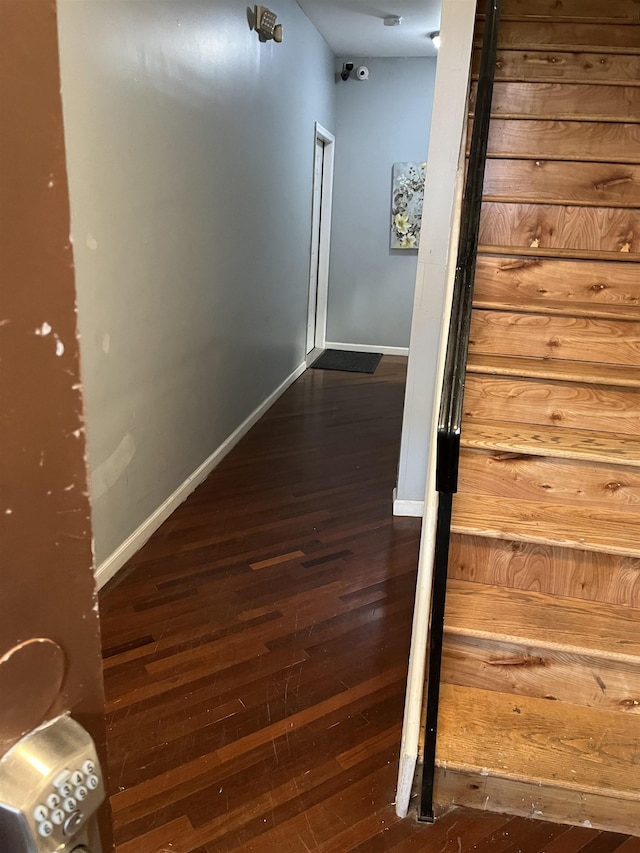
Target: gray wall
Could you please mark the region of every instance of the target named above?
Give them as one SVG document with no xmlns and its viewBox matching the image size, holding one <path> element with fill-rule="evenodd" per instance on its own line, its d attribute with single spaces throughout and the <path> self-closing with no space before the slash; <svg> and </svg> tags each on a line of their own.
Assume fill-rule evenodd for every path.
<svg viewBox="0 0 640 853">
<path fill-rule="evenodd" d="M 218 0 L 58 0 L 63 97 L 91 469 L 97 563 L 109 556 L 227 437 L 304 360 L 315 120 L 333 129 L 334 61 L 326 44 L 293 0 L 279 0 L 278 15 L 284 26 L 284 44 L 262 43 L 248 28 L 245 3 Z"/>
<path fill-rule="evenodd" d="M 354 79 L 336 84 L 336 149 L 327 328 L 327 341 L 403 347 L 409 345 L 417 256 L 414 250 L 390 251 L 389 244 L 392 164 L 397 161 L 424 161 L 427 155 L 436 58 L 368 59 L 346 58 L 369 67 L 370 77 L 365 83 Z M 341 67 L 344 60 L 339 58 L 337 68 Z"/>
</svg>

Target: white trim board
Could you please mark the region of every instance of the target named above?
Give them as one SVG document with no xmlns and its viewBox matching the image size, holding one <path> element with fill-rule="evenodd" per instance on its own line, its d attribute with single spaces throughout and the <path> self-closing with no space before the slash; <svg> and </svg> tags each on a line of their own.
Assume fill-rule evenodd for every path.
<svg viewBox="0 0 640 853">
<path fill-rule="evenodd" d="M 96 569 L 95 576 L 98 589 L 103 587 L 149 539 L 152 535 L 175 510 L 206 478 L 251 428 L 306 369 L 306 362 L 302 362 L 225 440 L 131 535 L 105 560 Z"/>
<path fill-rule="evenodd" d="M 311 345 L 321 349 L 325 347 L 328 303 L 330 245 L 335 155 L 335 136 L 316 121 L 314 128 L 314 152 L 317 139 L 324 143 L 323 166 L 321 188 L 320 213 L 320 229 L 317 264 L 317 288 L 315 302 L 315 307 L 311 302 L 308 306 L 307 331 L 307 350 L 312 349 Z M 313 343 L 309 338 L 309 324 L 311 317 L 315 312 Z"/>
<path fill-rule="evenodd" d="M 397 498 L 397 489 L 393 489 L 393 516 L 410 517 L 422 517 L 424 513 L 424 501 L 400 499 Z"/>
<path fill-rule="evenodd" d="M 305 362 L 307 367 L 313 364 L 315 361 L 324 351 L 321 347 L 314 347 L 306 356 Z"/>
<path fill-rule="evenodd" d="M 437 504 L 435 485 L 436 458 L 434 436 L 437 432 L 441 389 L 456 262 L 463 186 L 467 105 L 476 5 L 476 0 L 443 0 L 440 28 L 443 37 L 437 65 L 426 181 L 431 196 L 424 209 L 415 296 L 399 467 L 398 488 L 401 493 L 425 495 L 408 671 L 396 797 L 396 815 L 406 817 L 410 805 L 411 785 L 418 755 L 426 665 L 426 655 L 432 586 Z M 412 488 L 408 475 L 417 471 L 424 477 L 424 488 Z M 436 353 L 431 341 L 436 326 L 438 330 Z"/>
<path fill-rule="evenodd" d="M 408 356 L 409 352 L 409 347 L 397 347 L 381 346 L 366 344 L 359 344 L 339 342 L 331 342 L 327 341 L 324 345 L 324 349 L 334 349 L 346 351 L 356 351 L 363 352 L 382 353 L 383 355 Z"/>
</svg>

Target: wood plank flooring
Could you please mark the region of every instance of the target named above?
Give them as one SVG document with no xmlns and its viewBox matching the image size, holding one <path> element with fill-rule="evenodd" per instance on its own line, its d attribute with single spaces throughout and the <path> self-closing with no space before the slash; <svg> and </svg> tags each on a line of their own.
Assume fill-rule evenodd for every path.
<svg viewBox="0 0 640 853">
<path fill-rule="evenodd" d="M 618 834 L 455 808 L 432 827 L 396 818 L 393 807 L 419 536 L 419 520 L 391 517 L 391 494 L 395 481 L 404 388 L 405 360 L 386 356 L 374 376 L 315 370 L 306 372 L 100 595 L 107 695 L 111 788 L 118 853 L 224 853 L 228 851 L 358 853 L 429 851 L 441 853 L 640 853 L 640 841 Z"/>
</svg>

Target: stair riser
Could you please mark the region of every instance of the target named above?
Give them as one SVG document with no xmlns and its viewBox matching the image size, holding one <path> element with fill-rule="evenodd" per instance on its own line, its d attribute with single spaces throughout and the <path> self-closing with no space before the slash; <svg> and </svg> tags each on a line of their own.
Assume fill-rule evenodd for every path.
<svg viewBox="0 0 640 853">
<path fill-rule="evenodd" d="M 489 132 L 488 157 L 520 157 L 532 159 L 634 163 L 640 163 L 640 125 L 628 123 L 582 122 L 549 120 L 512 120 L 493 118 Z M 469 122 L 468 141 L 470 137 L 473 123 Z"/>
<path fill-rule="evenodd" d="M 443 678 L 447 683 L 513 694 L 516 709 L 518 695 L 551 700 L 600 709 L 640 715 L 640 660 L 636 667 L 587 655 L 579 655 L 516 643 L 501 642 L 494 639 L 478 638 L 446 634 L 443 656 Z M 499 613 L 496 620 L 499 624 Z"/>
<path fill-rule="evenodd" d="M 640 608 L 640 559 L 587 551 L 579 551 L 552 545 L 487 539 L 483 537 L 454 534 L 450 539 L 449 578 L 537 592 L 551 595 Z"/>
<path fill-rule="evenodd" d="M 486 166 L 483 193 L 486 200 L 514 202 L 542 202 L 556 204 L 626 207 L 640 207 L 640 166 L 623 164 L 586 163 L 534 160 L 489 159 Z"/>
<path fill-rule="evenodd" d="M 507 80 L 522 81 L 578 81 L 592 84 L 597 83 L 621 85 L 636 85 L 640 77 L 640 57 L 633 55 L 615 54 L 611 55 L 585 52 L 545 51 L 500 50 L 497 55 L 495 77 L 497 81 Z M 473 57 L 472 72 L 477 79 L 480 62 L 480 51 L 476 50 Z"/>
<path fill-rule="evenodd" d="M 484 775 L 478 772 L 440 768 L 436 771 L 435 797 L 443 812 L 453 804 L 558 823 L 592 827 L 601 830 L 640 835 L 640 803 L 627 800 L 620 800 L 588 792 L 571 791 L 534 781 L 526 782 Z"/>
<path fill-rule="evenodd" d="M 601 0 L 503 0 L 502 9 L 502 16 L 516 15 L 563 16 L 588 17 L 614 17 L 632 20 L 640 18 L 640 8 L 638 0 L 609 0 L 605 3 Z"/>
<path fill-rule="evenodd" d="M 619 52 L 640 50 L 640 27 L 632 24 L 614 24 L 546 21 L 511 21 L 505 18 L 500 24 L 498 42 L 500 47 L 519 47 L 534 50 L 543 50 L 555 46 L 567 46 L 614 53 Z M 478 21 L 475 31 L 475 42 L 481 43 L 484 27 L 484 21 Z"/>
<path fill-rule="evenodd" d="M 519 379 L 471 374 L 467 375 L 464 404 L 464 418 L 487 420 L 491 419 L 526 424 L 538 424 L 579 429 L 589 428 L 598 431 L 635 436 L 640 434 L 640 396 L 636 389 L 615 388 L 583 384 L 573 384 L 533 379 Z"/>
<path fill-rule="evenodd" d="M 640 366 L 640 323 L 623 320 L 564 317 L 504 311 L 497 312 L 476 309 L 473 314 L 470 337 L 470 352 L 477 353 L 604 363 Z"/>
<path fill-rule="evenodd" d="M 592 309 L 595 314 L 609 310 L 615 312 L 627 310 L 629 319 L 636 319 L 640 314 L 640 276 L 634 265 L 626 263 L 572 261 L 548 259 L 514 258 L 480 255 L 477 261 L 474 289 L 474 301 L 483 305 L 507 306 L 521 304 L 530 310 L 543 312 L 550 309 L 572 311 L 578 306 L 581 313 Z"/>
<path fill-rule="evenodd" d="M 604 122 L 640 122 L 640 87 L 634 87 L 579 84 L 564 84 L 541 82 L 498 82 L 494 86 L 492 105 L 492 115 L 498 118 L 511 116 L 530 117 L 537 120 L 548 119 L 565 119 Z M 473 114 L 478 85 L 474 83 L 472 87 L 470 109 Z"/>
<path fill-rule="evenodd" d="M 490 202 L 484 202 L 482 207 L 479 236 L 480 244 L 518 248 L 567 249 L 582 251 L 611 253 L 611 260 L 616 260 L 621 253 L 632 255 L 640 253 L 640 210 L 612 208 Z"/>
<path fill-rule="evenodd" d="M 620 510 L 627 508 L 637 513 L 640 509 L 640 468 L 623 466 L 595 465 L 585 462 L 485 451 L 463 449 L 460 458 L 459 492 L 463 493 L 495 495 L 510 499 L 530 500 L 575 506 L 589 506 Z"/>
</svg>

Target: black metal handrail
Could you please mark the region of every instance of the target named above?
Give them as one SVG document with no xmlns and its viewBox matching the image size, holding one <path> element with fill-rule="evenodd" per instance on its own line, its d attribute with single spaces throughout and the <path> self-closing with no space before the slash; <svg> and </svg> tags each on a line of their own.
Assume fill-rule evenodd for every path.
<svg viewBox="0 0 640 853">
<path fill-rule="evenodd" d="M 433 797 L 444 619 L 453 495 L 457 492 L 462 411 L 466 373 L 482 196 L 493 90 L 501 0 L 488 0 L 466 182 L 462 201 L 459 242 L 437 435 L 436 472 L 436 486 L 438 501 L 429 641 L 423 772 L 419 819 L 434 822 Z"/>
</svg>

